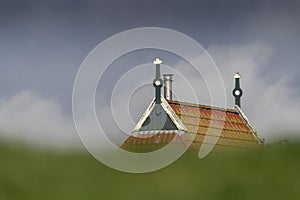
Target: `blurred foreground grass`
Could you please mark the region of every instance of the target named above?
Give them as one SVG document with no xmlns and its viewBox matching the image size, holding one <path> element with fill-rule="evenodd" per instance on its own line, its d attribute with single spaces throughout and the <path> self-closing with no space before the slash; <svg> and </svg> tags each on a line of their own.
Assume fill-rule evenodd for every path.
<svg viewBox="0 0 300 200">
<path fill-rule="evenodd" d="M 39 150 L 31 148 L 20 147 L 1 143 L 0 148 L 0 200 L 18 199 L 50 199 L 69 199 L 73 200 L 82 199 L 120 199 L 124 200 L 143 199 L 223 199 L 252 199 L 300 199 L 300 144 L 284 146 L 273 145 L 265 147 L 262 151 L 237 153 L 212 154 L 200 161 L 196 156 L 186 155 L 171 165 L 159 171 L 146 174 L 129 174 L 116 171 L 103 165 L 85 152 L 62 153 L 52 152 L 48 150 Z"/>
</svg>

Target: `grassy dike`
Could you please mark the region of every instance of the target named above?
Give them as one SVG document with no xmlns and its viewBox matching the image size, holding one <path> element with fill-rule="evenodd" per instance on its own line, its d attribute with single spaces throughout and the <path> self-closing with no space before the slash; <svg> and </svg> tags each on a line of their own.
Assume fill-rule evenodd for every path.
<svg viewBox="0 0 300 200">
<path fill-rule="evenodd" d="M 27 200 L 41 199 L 45 200 L 62 199 L 66 200 L 89 199 L 119 199 L 126 200 L 141 199 L 145 200 L 162 199 L 242 199 L 273 199 L 300 199 L 300 143 L 286 146 L 270 145 L 259 151 L 238 153 L 211 154 L 203 160 L 199 160 L 196 156 L 188 154 L 164 169 L 152 173 L 142 174 L 129 174 L 116 171 L 103 165 L 85 152 L 69 152 L 61 153 L 44 150 L 5 144 L 0 144 L 0 200 Z"/>
</svg>

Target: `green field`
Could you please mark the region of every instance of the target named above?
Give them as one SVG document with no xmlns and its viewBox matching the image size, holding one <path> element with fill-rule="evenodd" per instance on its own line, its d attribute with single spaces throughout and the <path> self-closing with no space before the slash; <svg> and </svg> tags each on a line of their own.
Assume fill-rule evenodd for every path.
<svg viewBox="0 0 300 200">
<path fill-rule="evenodd" d="M 2 143 L 0 147 L 0 200 L 46 199 L 69 199 L 73 200 L 82 199 L 121 199 L 125 200 L 142 199 L 212 199 L 253 199 L 300 199 L 300 145 L 272 145 L 265 147 L 262 151 L 237 153 L 211 154 L 203 160 L 191 155 L 186 155 L 168 167 L 152 173 L 144 174 L 129 174 L 116 171 L 103 165 L 85 152 L 70 152 L 60 153 L 48 150 L 21 147 Z"/>
</svg>

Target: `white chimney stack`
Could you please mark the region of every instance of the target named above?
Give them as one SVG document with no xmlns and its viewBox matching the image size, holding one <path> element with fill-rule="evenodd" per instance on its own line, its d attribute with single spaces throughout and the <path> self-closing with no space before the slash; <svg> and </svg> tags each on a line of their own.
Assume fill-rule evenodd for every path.
<svg viewBox="0 0 300 200">
<path fill-rule="evenodd" d="M 164 88 L 164 96 L 166 100 L 172 100 L 172 86 L 173 78 L 172 80 L 173 74 L 163 74 Z"/>
</svg>

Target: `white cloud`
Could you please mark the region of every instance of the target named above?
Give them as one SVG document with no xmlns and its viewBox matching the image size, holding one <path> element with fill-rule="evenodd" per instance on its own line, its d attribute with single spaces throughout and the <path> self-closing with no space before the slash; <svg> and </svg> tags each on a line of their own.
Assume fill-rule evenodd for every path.
<svg viewBox="0 0 300 200">
<path fill-rule="evenodd" d="M 211 105 L 211 92 L 218 93 L 220 98 L 226 98 L 227 107 L 233 107 L 234 103 L 234 98 L 231 93 L 234 87 L 234 81 L 233 76 L 238 70 L 242 75 L 241 84 L 244 94 L 242 97 L 242 109 L 258 131 L 267 141 L 271 141 L 275 139 L 292 139 L 296 137 L 300 138 L 300 101 L 300 97 L 295 95 L 295 88 L 288 85 L 288 81 L 293 79 L 294 74 L 290 73 L 281 74 L 281 76 L 276 73 L 276 69 L 269 65 L 273 53 L 271 47 L 260 42 L 253 42 L 253 43 L 241 45 L 225 45 L 211 46 L 207 50 L 217 65 L 225 85 L 225 92 L 221 86 L 222 80 L 218 79 L 218 75 L 213 68 L 209 73 L 205 72 L 205 77 L 198 76 L 192 68 L 187 64 L 183 62 L 178 63 L 174 68 L 182 72 L 197 92 L 199 97 L 198 102 L 202 104 Z M 180 77 L 174 76 L 174 92 L 185 98 L 178 100 L 191 101 L 184 96 L 191 96 L 190 92 L 186 90 L 186 85 Z M 199 70 L 205 70 L 200 66 L 207 66 L 214 67 L 202 56 L 195 58 L 200 65 Z M 209 92 L 202 78 L 214 81 L 209 81 L 211 85 L 208 85 L 215 90 Z M 222 101 L 214 101 L 216 106 L 223 107 Z"/>
<path fill-rule="evenodd" d="M 59 103 L 52 99 L 47 99 L 40 96 L 32 91 L 23 91 L 10 98 L 1 99 L 0 104 L 0 137 L 11 140 L 19 140 L 38 145 L 61 147 L 74 147 L 74 145 L 78 145 L 78 141 L 74 126 L 71 118 L 63 113 L 62 108 Z"/>
<path fill-rule="evenodd" d="M 237 71 L 241 72 L 243 77 L 241 80 L 241 86 L 244 91 L 244 95 L 242 98 L 242 107 L 258 131 L 269 141 L 275 138 L 288 138 L 299 137 L 300 125 L 300 107 L 299 103 L 300 97 L 295 95 L 295 88 L 289 87 L 287 80 L 292 79 L 294 75 L 292 74 L 286 73 L 279 76 L 274 73 L 272 73 L 275 69 L 268 65 L 268 62 L 271 58 L 272 52 L 271 48 L 261 43 L 256 42 L 254 43 L 241 46 L 236 45 L 226 46 L 215 46 L 208 49 L 209 52 L 217 63 L 223 76 L 228 95 L 228 103 L 233 102 L 233 98 L 231 92 L 234 86 L 232 76 Z M 261 71 L 266 71 L 269 73 L 267 78 Z"/>
</svg>

